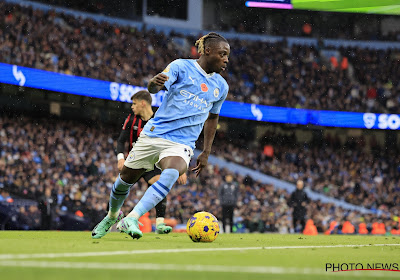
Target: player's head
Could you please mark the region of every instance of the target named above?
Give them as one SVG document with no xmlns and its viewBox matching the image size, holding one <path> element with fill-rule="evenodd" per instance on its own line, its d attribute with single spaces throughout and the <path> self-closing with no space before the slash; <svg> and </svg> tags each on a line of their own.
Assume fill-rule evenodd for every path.
<svg viewBox="0 0 400 280">
<path fill-rule="evenodd" d="M 225 70 L 229 61 L 230 47 L 227 40 L 222 36 L 216 33 L 212 32 L 206 35 L 205 35 L 196 41 L 195 45 L 198 49 L 198 51 L 201 55 L 200 59 L 205 60 L 206 66 L 206 72 L 214 72 L 219 73 L 224 70 Z"/>
<path fill-rule="evenodd" d="M 302 190 L 304 186 L 304 184 L 303 180 L 298 180 L 296 183 L 296 185 L 297 189 Z"/>
<path fill-rule="evenodd" d="M 136 93 L 131 97 L 132 103 L 131 108 L 134 113 L 141 116 L 145 109 L 149 107 L 151 108 L 152 99 L 151 95 L 148 91 L 144 90 L 141 90 Z"/>
</svg>

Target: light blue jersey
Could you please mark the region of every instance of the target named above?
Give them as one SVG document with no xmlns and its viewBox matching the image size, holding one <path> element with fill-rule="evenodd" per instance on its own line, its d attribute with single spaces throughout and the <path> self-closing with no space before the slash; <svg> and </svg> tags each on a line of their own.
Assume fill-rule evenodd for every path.
<svg viewBox="0 0 400 280">
<path fill-rule="evenodd" d="M 168 81 L 165 84 L 167 91 L 160 107 L 155 114 L 154 118 L 148 121 L 143 130 L 144 133 L 150 137 L 157 137 L 187 145 L 193 149 L 195 148 L 195 142 L 198 138 L 208 117 L 209 113 L 219 114 L 222 105 L 227 96 L 229 88 L 227 83 L 223 77 L 216 73 L 207 74 L 195 60 L 189 59 L 178 59 L 169 64 L 163 73 L 169 77 Z"/>
</svg>

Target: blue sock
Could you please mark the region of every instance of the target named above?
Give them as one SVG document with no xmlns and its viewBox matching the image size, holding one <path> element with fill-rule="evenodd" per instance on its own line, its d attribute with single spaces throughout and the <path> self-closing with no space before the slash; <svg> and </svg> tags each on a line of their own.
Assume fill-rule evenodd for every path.
<svg viewBox="0 0 400 280">
<path fill-rule="evenodd" d="M 109 214 L 110 218 L 117 218 L 120 210 L 125 200 L 129 194 L 130 189 L 133 184 L 129 184 L 125 182 L 121 179 L 120 175 L 119 174 L 112 188 L 110 195 L 109 210 Z"/>
<path fill-rule="evenodd" d="M 161 174 L 159 180 L 149 187 L 141 199 L 132 211 L 131 214 L 137 214 L 138 218 L 145 214 L 154 207 L 165 198 L 178 178 L 179 174 L 178 170 L 174 169 L 165 169 Z"/>
</svg>

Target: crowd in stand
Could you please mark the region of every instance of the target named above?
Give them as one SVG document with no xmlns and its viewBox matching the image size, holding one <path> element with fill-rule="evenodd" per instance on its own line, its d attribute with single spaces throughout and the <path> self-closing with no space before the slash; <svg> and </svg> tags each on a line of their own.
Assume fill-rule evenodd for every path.
<svg viewBox="0 0 400 280">
<path fill-rule="evenodd" d="M 294 45 L 289 47 L 285 41 L 271 43 L 259 41 L 232 40 L 230 42 L 231 48 L 230 63 L 228 69 L 224 75 L 230 86 L 229 100 L 265 105 L 326 110 L 365 111 L 396 113 L 400 113 L 400 86 L 397 77 L 400 70 L 395 50 L 378 51 L 356 48 L 339 49 L 340 53 L 352 64 L 355 72 L 350 74 L 348 64 L 335 65 L 320 55 L 321 46 L 306 46 Z M 167 36 L 153 31 L 142 31 L 131 27 L 115 25 L 90 19 L 77 18 L 52 11 L 47 12 L 0 2 L 0 62 L 30 67 L 68 74 L 142 86 L 146 86 L 149 78 L 162 70 L 170 62 L 177 58 L 195 56 L 191 51 L 177 47 L 173 42 L 174 35 Z M 185 37 L 191 45 L 197 38 Z"/>
<path fill-rule="evenodd" d="M 400 71 L 396 50 L 380 51 L 357 48 L 337 49 L 352 65 L 354 73 L 349 73 L 349 68 L 335 65 L 320 56 L 321 45 L 315 47 L 294 45 L 289 47 L 285 41 L 273 43 L 257 41 L 230 40 L 231 52 L 229 69 L 225 75 L 230 86 L 230 100 L 275 106 L 315 109 L 399 113 L 400 89 L 397 78 Z M 16 196 L 33 199 L 39 202 L 39 206 L 20 207 L 18 211 L 33 223 L 38 221 L 37 215 L 44 203 L 50 203 L 55 218 L 63 212 L 75 213 L 92 221 L 88 230 L 103 218 L 108 200 L 108 194 L 117 174 L 113 135 L 116 129 L 108 127 L 101 128 L 58 119 L 35 119 L 28 117 L 8 117 L 4 115 L 0 117 L 0 191 L 0 201 Z M 187 57 L 188 53 L 174 45 L 171 38 L 159 33 L 84 19 L 0 2 L 0 62 L 14 64 L 73 75 L 145 86 L 149 78 L 161 70 L 171 61 L 179 57 Z M 394 216 L 400 215 L 400 166 L 394 165 L 398 158 L 398 151 L 389 151 L 375 143 L 370 143 L 371 151 L 362 150 L 364 139 L 349 139 L 343 144 L 338 138 L 332 137 L 309 143 L 299 143 L 293 135 L 281 135 L 269 132 L 254 146 L 231 138 L 229 143 L 216 139 L 215 155 L 290 182 L 305 178 L 306 186 L 317 192 L 374 210 L 390 211 Z M 236 223 L 251 231 L 293 232 L 291 209 L 288 205 L 289 193 L 232 173 L 214 166 L 210 166 L 198 179 L 190 173 L 188 186 L 175 186 L 169 195 L 167 217 L 172 217 L 184 224 L 193 212 L 206 209 L 219 217 L 221 211 L 217 195 L 218 187 L 226 183 L 226 176 L 233 176 L 233 184 L 240 186 L 238 206 L 235 211 Z M 313 201 L 307 205 L 307 216 L 313 219 L 320 232 L 325 231 L 332 220 L 373 223 L 378 216 L 346 211 L 336 206 Z M 127 213 L 139 199 L 147 187 L 141 180 L 130 194 L 124 209 Z M 273 157 L 262 153 L 264 145 L 273 145 Z M 392 220 L 388 218 L 384 221 L 389 228 Z M 191 43 L 197 38 L 186 37 Z M 216 137 L 225 137 L 221 133 Z"/>
<path fill-rule="evenodd" d="M 330 38 L 338 38 L 352 40 L 363 40 L 396 41 L 400 41 L 400 32 L 392 30 L 388 30 L 376 28 L 378 15 L 367 14 L 368 23 L 373 22 L 374 28 L 368 28 L 365 25 L 365 18 L 362 14 L 346 13 L 325 13 L 327 12 L 292 10 L 280 10 L 277 14 L 272 8 L 267 15 L 263 13 L 266 10 L 252 9 L 245 8 L 242 2 L 236 3 L 225 2 L 219 2 L 218 9 L 227 10 L 231 21 L 220 19 L 218 23 L 213 23 L 205 22 L 205 28 L 209 30 L 218 30 L 242 33 L 265 34 L 278 36 L 311 37 L 317 38 L 321 37 Z M 78 0 L 63 1 L 61 0 L 35 0 L 35 2 L 40 2 L 75 10 L 80 11 L 122 18 L 136 19 L 138 13 L 133 11 L 141 5 L 128 6 L 125 1 L 120 1 L 117 5 L 99 0 L 94 0 L 84 3 Z M 266 18 L 268 19 L 268 24 L 264 23 Z M 232 10 L 232 4 L 237 6 Z M 366 28 L 359 28 L 364 25 Z"/>
<path fill-rule="evenodd" d="M 76 122 L 50 118 L 40 119 L 25 116 L 9 117 L 3 115 L 0 119 L 0 182 L 1 196 L 30 198 L 39 202 L 39 209 L 46 200 L 55 218 L 62 213 L 68 212 L 89 219 L 90 225 L 85 229 L 90 229 L 104 217 L 110 190 L 117 174 L 116 157 L 114 151 L 116 143 L 113 137 L 117 128 L 98 125 L 94 126 Z M 216 155 L 247 165 L 256 170 L 290 181 L 300 178 L 307 178 L 306 185 L 312 189 L 331 196 L 342 197 L 349 202 L 391 211 L 392 217 L 385 216 L 383 220 L 389 230 L 393 222 L 392 218 L 399 214 L 399 181 L 393 181 L 391 176 L 398 176 L 392 165 L 382 158 L 371 161 L 356 146 L 343 151 L 344 156 L 335 153 L 328 140 L 325 153 L 317 146 L 313 148 L 303 147 L 303 152 L 297 149 L 294 137 L 286 137 L 287 146 L 282 141 L 282 136 L 269 134 L 269 141 L 279 142 L 273 159 L 266 159 L 260 151 L 239 149 L 239 143 L 228 144 L 224 141 L 225 148 L 221 146 L 220 132 L 215 144 Z M 249 177 L 243 177 L 224 169 L 211 165 L 197 178 L 190 172 L 187 186 L 176 185 L 168 195 L 167 218 L 175 218 L 180 223 L 185 223 L 194 212 L 205 210 L 214 213 L 217 217 L 221 217 L 221 209 L 218 198 L 218 189 L 221 185 L 229 183 L 239 186 L 238 201 L 234 216 L 238 230 L 287 233 L 296 231 L 291 224 L 292 214 L 288 192 L 256 181 Z M 333 204 L 310 201 L 307 205 L 307 217 L 312 219 L 320 232 L 326 231 L 333 219 L 340 223 L 349 219 L 355 226 L 361 222 L 371 225 L 378 217 L 372 214 L 365 215 L 355 211 L 347 211 Z M 133 188 L 123 208 L 124 213 L 129 212 L 147 188 L 145 181 L 140 181 Z M 20 209 L 20 213 L 34 213 L 36 209 Z M 50 228 L 54 229 L 58 227 L 54 223 Z"/>
<path fill-rule="evenodd" d="M 247 166 L 261 172 L 293 183 L 299 179 L 306 178 L 306 183 L 312 190 L 356 205 L 360 205 L 369 209 L 376 210 L 389 211 L 396 215 L 400 214 L 400 167 L 398 163 L 399 151 L 394 148 L 388 149 L 377 144 L 376 139 L 372 137 L 368 144 L 363 137 L 349 137 L 343 144 L 337 135 L 319 139 L 314 139 L 308 143 L 299 143 L 294 134 L 280 134 L 271 129 L 260 139 L 259 143 L 251 145 L 240 139 L 231 139 L 229 143 L 215 140 L 215 153 L 220 156 L 230 161 Z M 266 145 L 271 146 L 273 150 L 273 155 L 266 155 L 263 151 Z M 223 133 L 216 136 L 224 138 Z M 370 150 L 363 149 L 368 146 Z"/>
</svg>

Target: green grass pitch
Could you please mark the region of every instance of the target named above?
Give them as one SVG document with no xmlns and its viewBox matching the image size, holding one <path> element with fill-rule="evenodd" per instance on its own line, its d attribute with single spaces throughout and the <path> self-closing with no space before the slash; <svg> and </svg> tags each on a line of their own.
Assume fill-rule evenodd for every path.
<svg viewBox="0 0 400 280">
<path fill-rule="evenodd" d="M 314 10 L 325 11 L 348 12 L 352 12 L 380 14 L 400 14 L 400 2 L 397 0 L 327 0 L 323 1 L 319 0 L 292 0 L 293 8 L 296 9 Z"/>
<path fill-rule="evenodd" d="M 80 232 L 0 231 L 0 279 L 75 279 L 191 279 L 195 280 L 206 279 L 378 279 L 399 279 L 400 272 L 382 271 L 325 272 L 326 263 L 400 263 L 400 238 L 392 236 L 326 236 L 322 235 L 314 236 L 266 234 L 221 234 L 214 243 L 193 243 L 186 234 L 174 233 L 167 235 L 146 234 L 139 240 L 133 240 L 125 234 L 113 232 L 98 240 L 91 239 L 90 232 Z"/>
</svg>

